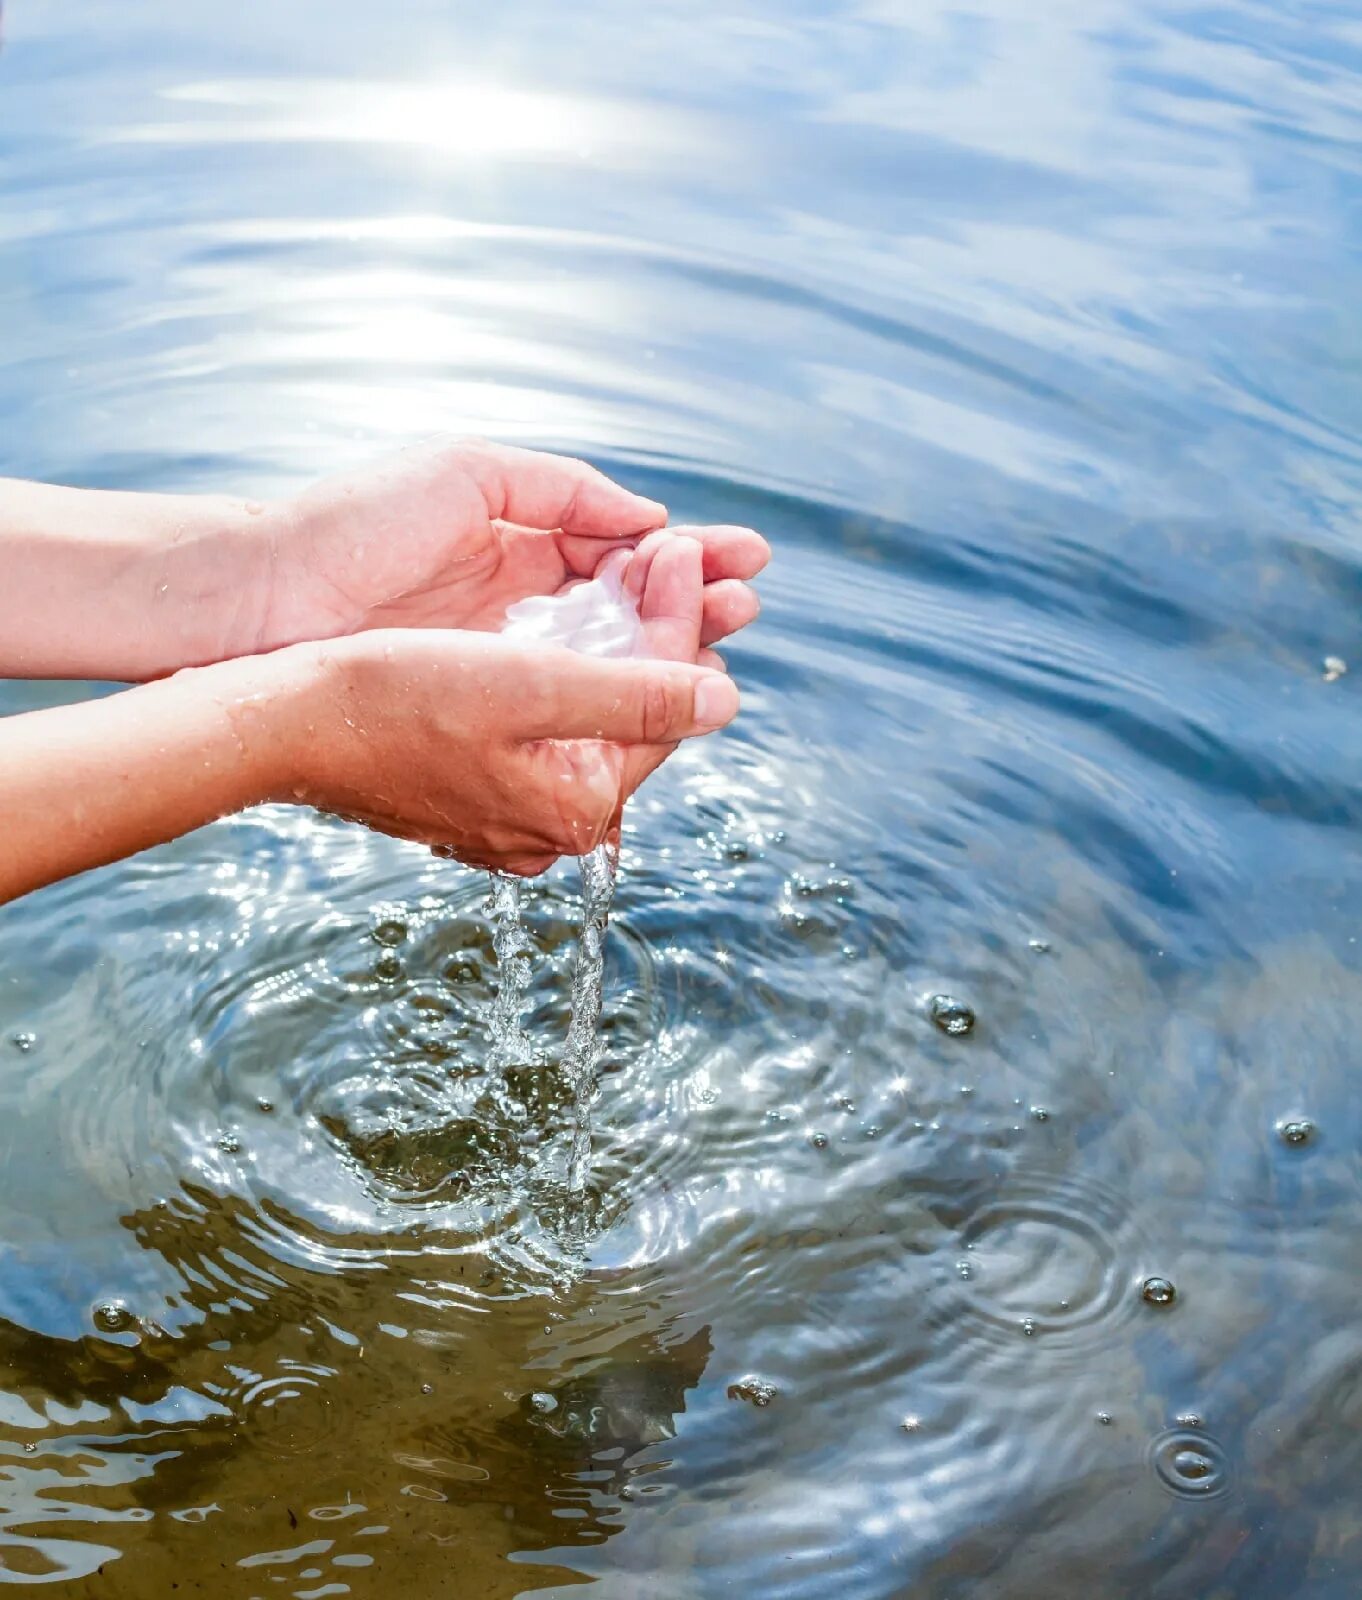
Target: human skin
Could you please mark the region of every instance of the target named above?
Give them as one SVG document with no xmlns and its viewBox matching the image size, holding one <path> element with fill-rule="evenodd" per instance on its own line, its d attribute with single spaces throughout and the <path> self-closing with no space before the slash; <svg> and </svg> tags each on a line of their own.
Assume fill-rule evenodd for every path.
<svg viewBox="0 0 1362 1600">
<path fill-rule="evenodd" d="M 248 805 L 268 800 L 308 802 L 474 863 L 522 873 L 541 870 L 560 854 L 586 852 L 617 825 L 624 802 L 678 740 L 725 724 L 737 710 L 737 692 L 703 644 L 755 614 L 755 601 L 736 574 L 763 564 L 765 543 L 744 530 L 644 531 L 660 512 L 580 464 L 484 446 L 417 452 L 398 469 L 310 492 L 310 503 L 276 516 L 227 503 L 96 495 L 10 484 L 0 496 L 0 549 L 15 557 L 0 606 L 0 670 L 151 678 L 183 661 L 229 653 L 248 640 L 261 648 L 96 702 L 0 720 L 0 900 L 157 843 Z M 580 580 L 620 549 L 653 660 L 601 662 L 563 652 L 517 647 L 490 634 L 514 600 Z M 183 588 L 178 602 L 146 621 L 148 570 Z M 215 548 L 237 585 L 219 580 L 207 553 Z M 530 533 L 529 519 L 557 520 L 565 526 Z M 289 643 L 306 626 L 322 642 Z M 436 549 L 440 528 L 454 556 Z"/>
<path fill-rule="evenodd" d="M 630 492 L 579 460 L 476 441 L 430 442 L 276 502 L 88 491 L 0 479 L 0 676 L 145 681 L 180 669 L 378 628 L 455 628 L 496 631 L 509 605 L 591 575 L 611 550 L 635 544 L 667 520 L 664 506 Z M 705 587 L 701 647 L 708 647 L 754 619 L 759 606 L 748 584 L 770 557 L 766 542 L 749 528 L 679 528 L 700 543 Z"/>
<path fill-rule="evenodd" d="M 495 635 L 456 630 L 376 630 L 190 670 L 106 699 L 0 720 L 0 903 L 79 871 L 114 861 L 250 805 L 270 801 L 311 804 L 474 864 L 521 873 L 538 871 L 558 856 L 587 852 L 614 826 L 624 802 L 668 746 L 726 724 L 738 710 L 738 689 L 721 671 L 680 662 L 596 659 L 567 651 L 520 647 Z"/>
</svg>

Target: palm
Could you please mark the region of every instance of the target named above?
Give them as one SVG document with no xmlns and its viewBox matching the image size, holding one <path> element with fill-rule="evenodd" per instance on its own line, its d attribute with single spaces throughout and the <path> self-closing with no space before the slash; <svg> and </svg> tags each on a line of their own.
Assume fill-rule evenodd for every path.
<svg viewBox="0 0 1362 1600">
<path fill-rule="evenodd" d="M 663 508 L 630 493 L 580 462 L 524 450 L 465 444 L 422 447 L 352 477 L 321 484 L 297 501 L 290 536 L 278 553 L 272 631 L 283 639 L 332 636 L 383 627 L 450 627 L 492 632 L 501 628 L 508 607 L 531 596 L 552 596 L 572 581 L 591 577 L 611 550 L 634 544 L 666 519 Z M 764 542 L 748 529 L 712 528 L 693 531 L 703 550 L 705 646 L 742 626 L 756 614 L 755 599 L 742 580 L 755 575 L 769 555 Z"/>
<path fill-rule="evenodd" d="M 438 558 L 422 586 L 379 603 L 371 609 L 367 627 L 456 627 L 482 631 L 498 631 L 510 606 L 532 596 L 554 596 L 573 580 L 592 577 L 613 544 L 516 527 L 510 524 L 489 521 L 484 528 L 464 536 L 462 556 Z"/>
</svg>

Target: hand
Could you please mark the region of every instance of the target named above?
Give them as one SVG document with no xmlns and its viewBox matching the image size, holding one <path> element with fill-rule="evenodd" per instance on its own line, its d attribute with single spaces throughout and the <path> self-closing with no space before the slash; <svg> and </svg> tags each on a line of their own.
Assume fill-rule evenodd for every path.
<svg viewBox="0 0 1362 1600">
<path fill-rule="evenodd" d="M 292 730 L 271 730 L 280 747 L 292 751 L 288 775 L 275 798 L 301 800 L 399 837 L 418 841 L 468 864 L 524 873 L 536 872 L 561 854 L 584 854 L 601 841 L 649 764 L 632 754 L 717 729 L 738 711 L 738 689 L 724 673 L 681 663 L 593 658 L 564 650 L 521 647 L 491 635 L 448 630 L 379 630 L 319 646 L 296 647 L 263 660 L 276 663 L 306 661 L 307 691 L 292 701 Z"/>
<path fill-rule="evenodd" d="M 508 606 L 531 596 L 555 594 L 567 583 L 592 576 L 611 551 L 632 546 L 667 520 L 665 507 L 626 490 L 579 460 L 475 441 L 422 445 L 360 472 L 325 481 L 277 509 L 270 519 L 269 578 L 251 651 L 382 628 L 457 628 L 492 632 L 501 626 Z M 708 647 L 755 619 L 759 606 L 748 584 L 770 557 L 765 539 L 748 528 L 713 527 L 683 530 L 701 545 L 704 589 L 700 644 Z"/>
</svg>

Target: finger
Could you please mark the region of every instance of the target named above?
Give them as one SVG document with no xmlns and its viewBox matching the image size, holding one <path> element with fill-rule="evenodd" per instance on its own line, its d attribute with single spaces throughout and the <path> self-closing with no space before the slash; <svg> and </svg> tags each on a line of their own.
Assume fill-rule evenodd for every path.
<svg viewBox="0 0 1362 1600">
<path fill-rule="evenodd" d="M 727 579 L 708 584 L 703 588 L 703 614 L 700 636 L 701 642 L 708 645 L 727 637 L 753 622 L 760 613 L 760 601 L 755 591 L 747 583 L 734 579 Z"/>
<path fill-rule="evenodd" d="M 683 663 L 583 656 L 567 650 L 537 650 L 533 668 L 515 705 L 513 734 L 524 740 L 606 740 L 625 745 L 670 743 L 716 730 L 731 721 L 740 706 L 737 688 L 728 676 Z"/>
<path fill-rule="evenodd" d="M 527 878 L 538 876 L 554 865 L 558 857 L 551 855 L 519 858 L 502 863 L 496 870 L 514 876 Z"/>
<path fill-rule="evenodd" d="M 671 536 L 666 529 L 653 530 L 637 544 L 624 570 L 624 597 L 637 611 L 641 609 L 653 561 L 661 550 L 665 548 Z"/>
<path fill-rule="evenodd" d="M 764 537 L 750 528 L 726 525 L 706 526 L 676 525 L 670 531 L 698 540 L 704 552 L 704 578 L 707 583 L 722 579 L 753 579 L 764 569 L 771 557 L 771 547 Z"/>
<path fill-rule="evenodd" d="M 643 632 L 644 652 L 654 659 L 694 662 L 699 650 L 704 597 L 701 548 L 695 540 L 665 535 L 652 536 L 667 541 L 653 551 L 638 609 Z M 641 550 L 631 565 L 631 569 L 639 563 Z"/>
<path fill-rule="evenodd" d="M 727 663 L 724 657 L 718 652 L 709 648 L 702 648 L 697 658 L 697 662 L 700 666 L 727 673 Z"/>
<path fill-rule="evenodd" d="M 539 529 L 561 529 L 566 533 L 609 539 L 633 538 L 664 524 L 668 512 L 661 504 L 627 490 L 586 463 L 577 459 L 480 441 L 459 445 L 458 462 L 475 482 L 484 499 L 489 517 Z"/>
</svg>

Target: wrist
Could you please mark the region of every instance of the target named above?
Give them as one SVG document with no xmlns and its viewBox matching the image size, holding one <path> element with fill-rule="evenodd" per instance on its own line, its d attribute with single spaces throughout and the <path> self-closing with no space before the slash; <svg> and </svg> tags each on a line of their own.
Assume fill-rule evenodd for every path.
<svg viewBox="0 0 1362 1600">
<path fill-rule="evenodd" d="M 328 663 L 322 646 L 307 644 L 179 671 L 169 683 L 206 710 L 218 724 L 222 742 L 230 750 L 234 781 L 234 810 L 262 803 L 310 801 L 317 787 L 314 775 L 318 745 L 326 745 Z"/>
</svg>

